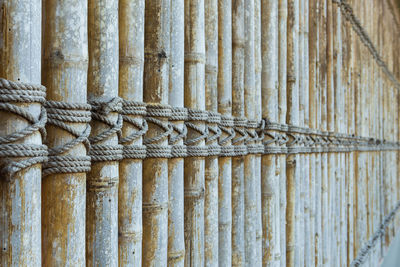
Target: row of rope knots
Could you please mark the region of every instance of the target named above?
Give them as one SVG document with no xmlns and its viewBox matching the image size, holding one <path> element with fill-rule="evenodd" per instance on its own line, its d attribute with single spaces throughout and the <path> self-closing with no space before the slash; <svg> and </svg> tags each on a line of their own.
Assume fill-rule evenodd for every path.
<svg viewBox="0 0 400 267">
<path fill-rule="evenodd" d="M 47 161 L 47 145 L 30 143 L 25 138 L 39 132 L 45 139 L 46 135 L 45 127 L 47 120 L 46 110 L 42 107 L 37 118 L 33 115 L 36 110 L 35 106 L 22 107 L 18 104 L 43 104 L 46 100 L 46 88 L 41 85 L 37 85 L 19 82 L 15 82 L 0 78 L 0 110 L 11 113 L 26 121 L 28 125 L 17 131 L 0 137 L 0 173 L 8 180 L 12 181 L 17 172 L 30 167 L 36 164 Z M 15 125 L 6 125 L 7 128 L 15 128 Z M 19 142 L 17 145 L 13 142 Z"/>
</svg>

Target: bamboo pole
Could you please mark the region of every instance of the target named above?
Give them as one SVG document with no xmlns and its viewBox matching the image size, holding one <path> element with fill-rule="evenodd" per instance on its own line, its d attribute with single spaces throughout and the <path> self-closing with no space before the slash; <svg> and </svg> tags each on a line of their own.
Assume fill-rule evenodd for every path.
<svg viewBox="0 0 400 267">
<path fill-rule="evenodd" d="M 299 121 L 298 82 L 298 10 L 299 4 L 297 0 L 288 0 L 287 49 L 287 117 L 286 122 L 291 125 L 298 125 Z M 287 196 L 286 223 L 286 266 L 294 266 L 301 261 L 295 255 L 298 251 L 295 228 L 297 220 L 296 215 L 296 186 L 299 175 L 298 170 L 299 156 L 295 154 L 289 154 L 286 161 Z"/>
<path fill-rule="evenodd" d="M 170 159 L 168 163 L 169 195 L 168 228 L 168 266 L 184 266 L 185 247 L 184 232 L 184 159 L 179 157 Z M 169 82 L 169 105 L 181 108 L 184 106 L 184 21 L 184 0 L 179 1 L 171 1 L 171 36 L 170 47 L 171 45 Z M 175 126 L 183 132 L 185 126 L 183 121 L 174 121 Z M 182 139 L 173 144 L 181 146 L 184 144 Z"/>
<path fill-rule="evenodd" d="M 245 46 L 244 17 L 244 0 L 237 0 L 232 2 L 232 115 L 238 118 L 243 118 L 245 114 L 244 99 L 244 50 Z M 236 156 L 232 158 L 232 243 L 232 266 L 242 266 L 245 261 L 244 217 L 244 156 Z M 232 140 L 232 144 L 235 143 L 235 146 L 240 146 L 244 142 L 235 142 L 240 136 Z M 235 129 L 243 130 L 243 127 L 235 126 Z"/>
<path fill-rule="evenodd" d="M 218 175 L 219 171 L 218 166 L 218 156 L 210 156 L 205 159 L 205 194 L 204 207 L 205 205 L 204 218 L 205 222 L 204 231 L 205 235 L 204 240 L 205 245 L 204 250 L 204 266 L 218 266 Z M 218 90 L 217 86 L 218 70 L 218 4 L 217 0 L 205 0 L 205 37 L 206 55 L 205 78 L 205 87 L 206 109 L 211 112 L 218 112 Z M 213 146 L 218 146 L 218 140 L 208 141 L 206 145 Z M 209 127 L 216 128 L 218 124 L 214 123 L 215 124 L 209 124 Z"/>
<path fill-rule="evenodd" d="M 185 107 L 201 110 L 205 110 L 205 61 L 204 0 L 185 0 L 185 31 Z M 186 250 L 185 263 L 186 266 L 199 265 L 203 265 L 204 259 L 204 180 L 205 162 L 204 157 L 199 156 L 185 159 L 185 246 Z M 188 139 L 196 138 L 200 135 L 197 131 L 188 127 Z M 197 121 L 193 123 L 202 129 L 206 129 L 204 121 Z M 204 146 L 205 140 L 200 140 L 195 146 Z"/>
<path fill-rule="evenodd" d="M 309 81 L 308 87 L 309 93 L 309 127 L 312 129 L 318 129 L 317 112 L 317 101 L 318 95 L 317 88 L 317 71 L 316 67 L 318 58 L 318 25 L 317 21 L 318 15 L 318 1 L 312 0 L 309 3 L 309 15 L 308 19 L 309 27 L 309 37 L 308 41 L 309 53 L 308 63 Z M 318 181 L 320 178 L 317 174 L 318 158 L 319 154 L 313 153 L 310 156 L 310 179 L 309 177 L 310 184 L 309 188 L 310 192 L 310 223 L 311 265 L 316 266 L 320 265 L 321 259 L 320 253 L 321 253 L 320 239 L 321 233 L 320 193 L 320 186 Z"/>
<path fill-rule="evenodd" d="M 86 103 L 87 91 L 88 46 L 87 39 L 87 2 L 71 0 L 63 1 L 44 1 L 42 11 L 46 14 L 43 21 L 43 73 L 42 77 L 43 83 L 48 89 L 47 100 L 61 101 L 69 103 Z M 81 266 L 85 265 L 85 237 L 86 205 L 86 173 L 69 173 L 55 174 L 42 178 L 42 265 L 47 266 L 58 266 L 62 265 Z M 72 135 L 61 129 L 49 125 L 48 130 L 48 146 L 52 147 L 62 145 L 74 139 Z M 86 156 L 86 148 L 80 144 L 68 154 L 72 156 Z M 76 129 L 82 132 L 85 128 L 85 124 L 76 124 Z"/>
<path fill-rule="evenodd" d="M 126 158 L 120 161 L 119 170 L 118 207 L 118 224 L 119 266 L 141 266 L 142 246 L 142 159 Z M 142 101 L 143 97 L 143 72 L 144 50 L 144 6 L 145 2 L 143 0 L 134 2 L 127 0 L 119 1 L 119 95 L 127 101 Z M 122 138 L 126 138 L 140 130 L 132 125 L 125 123 L 122 129 Z M 142 138 L 141 136 L 133 140 L 121 143 L 126 146 L 142 146 Z M 139 125 L 143 125 L 143 120 L 140 115 L 128 114 L 128 117 L 135 120 Z"/>
<path fill-rule="evenodd" d="M 87 177 L 86 220 L 86 265 L 118 266 L 118 188 L 119 176 L 118 161 L 107 159 L 92 162 L 92 167 Z M 94 1 L 88 1 L 88 30 L 89 52 L 88 85 L 88 101 L 109 101 L 118 96 L 118 63 L 119 59 L 118 52 L 118 1 Z M 108 130 L 110 126 L 101 121 L 94 119 L 91 124 L 92 128 L 91 136 L 92 138 Z M 103 146 L 114 147 L 118 145 L 118 137 L 115 133 L 100 141 Z M 119 118 L 115 111 L 104 116 L 118 125 Z M 104 20 L 104 24 L 98 22 Z"/>
<path fill-rule="evenodd" d="M 262 117 L 269 121 L 276 122 L 278 118 L 278 79 L 278 32 L 278 1 L 261 1 L 261 36 L 262 44 L 261 48 L 262 56 Z M 262 198 L 263 234 L 263 265 L 271 264 L 276 265 L 276 261 L 280 261 L 279 256 L 280 251 L 279 236 L 279 225 L 277 221 L 279 217 L 279 186 L 276 174 L 276 156 L 272 154 L 262 156 L 261 178 L 262 188 Z"/>
<path fill-rule="evenodd" d="M 41 266 L 41 260 L 41 214 L 40 210 L 41 200 L 41 164 L 34 165 L 15 174 L 11 180 L 6 180 L 3 175 L 1 182 L 1 229 L 0 234 L 2 242 L 2 252 L 0 261 L 2 266 L 15 266 L 22 265 Z M 1 77 L 13 81 L 40 84 L 41 80 L 41 1 L 1 1 L 1 35 L 0 40 L 2 44 L 0 51 L 0 60 L 2 64 L 0 68 Z M 0 131 L 2 137 L 19 131 L 28 126 L 27 122 L 19 116 L 6 111 L 1 111 L 2 118 L 2 124 Z M 14 103 L 12 104 L 24 109 L 38 119 L 40 115 L 41 105 L 37 103 L 22 104 Z M 17 143 L 42 145 L 42 138 L 38 131 L 17 141 Z"/>
<path fill-rule="evenodd" d="M 260 122 L 262 118 L 262 102 L 261 98 L 262 92 L 262 64 L 261 41 L 261 0 L 255 0 L 254 3 L 254 57 L 255 79 L 254 83 L 255 87 L 255 119 Z M 262 266 L 262 206 L 261 183 L 261 155 L 255 155 L 254 160 L 254 167 L 256 190 L 255 194 L 256 200 L 256 227 L 256 257 L 255 266 Z"/>
<path fill-rule="evenodd" d="M 218 82 L 218 112 L 229 117 L 232 113 L 232 24 L 232 3 L 228 0 L 218 0 Z M 218 162 L 219 166 L 218 200 L 219 204 L 218 210 L 219 214 L 219 266 L 231 266 L 232 262 L 232 239 L 231 235 L 232 223 L 232 212 L 231 197 L 232 183 L 231 179 L 232 175 L 232 164 L 231 157 L 220 157 Z M 231 142 L 229 141 L 224 145 L 229 146 Z"/>
<path fill-rule="evenodd" d="M 143 201 L 143 240 L 147 241 L 142 243 L 142 265 L 147 266 L 167 266 L 168 216 L 168 160 L 165 158 L 146 158 L 143 162 L 143 189 L 142 193 Z M 170 43 L 170 1 L 164 0 L 159 0 L 155 1 L 147 1 L 145 5 L 145 25 L 144 34 L 145 38 L 144 45 L 145 56 L 144 67 L 144 80 L 143 98 L 146 103 L 166 105 L 168 101 L 169 67 Z M 158 126 L 151 123 L 148 127 L 149 129 L 144 138 L 148 140 L 163 133 L 163 130 Z M 168 140 L 164 138 L 158 141 L 156 145 L 165 146 L 168 144 Z M 163 123 L 166 123 L 166 118 L 156 118 Z"/>
<path fill-rule="evenodd" d="M 278 122 L 282 124 L 286 124 L 286 100 L 287 102 L 286 90 L 287 72 L 286 74 L 287 40 L 287 0 L 280 0 L 278 4 L 278 51 L 278 99 Z M 276 161 L 277 168 L 279 175 L 278 179 L 279 183 L 279 205 L 280 213 L 279 211 L 280 218 L 279 222 L 280 228 L 279 240 L 280 246 L 280 267 L 286 266 L 286 231 L 285 227 L 286 221 L 286 155 L 282 154 L 277 156 Z"/>
</svg>

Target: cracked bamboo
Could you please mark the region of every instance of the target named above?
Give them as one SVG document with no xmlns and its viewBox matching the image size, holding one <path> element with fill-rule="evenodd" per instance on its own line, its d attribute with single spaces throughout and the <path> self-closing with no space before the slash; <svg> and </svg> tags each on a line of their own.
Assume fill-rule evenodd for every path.
<svg viewBox="0 0 400 267">
<path fill-rule="evenodd" d="M 1 176 L 1 228 L 0 235 L 2 244 L 0 261 L 2 266 L 17 266 L 22 265 L 41 266 L 41 208 L 41 164 L 36 164 L 17 173 L 8 181 Z M 0 51 L 0 76 L 8 80 L 36 84 L 41 84 L 41 22 L 42 16 L 40 0 L 30 1 L 25 0 L 13 1 L 5 0 L 0 3 L 1 9 L 0 22 L 1 28 L 0 41 L 2 45 Z M 27 122 L 19 116 L 6 111 L 1 111 L 2 123 L 0 129 L 1 137 L 19 131 L 28 126 Z M 41 107 L 39 103 L 20 104 L 13 103 L 31 113 L 35 118 L 39 117 Z M 21 143 L 42 144 L 42 138 L 40 133 L 36 132 L 19 141 Z"/>
<path fill-rule="evenodd" d="M 75 0 L 53 1 L 45 0 L 43 4 L 44 19 L 43 24 L 43 67 L 42 82 L 47 88 L 47 100 L 61 101 L 69 103 L 86 103 L 87 92 L 88 45 L 87 34 L 87 3 Z M 86 173 L 81 173 L 67 174 L 56 174 L 45 177 L 42 182 L 42 262 L 44 266 L 82 266 L 86 264 L 85 251 L 86 194 Z M 72 140 L 73 136 L 60 129 L 49 125 L 48 129 L 48 146 L 50 147 L 62 145 Z M 86 148 L 82 144 L 71 150 L 70 154 L 76 156 L 86 155 Z M 81 124 L 76 129 L 80 131 L 85 130 L 85 125 Z"/>
</svg>

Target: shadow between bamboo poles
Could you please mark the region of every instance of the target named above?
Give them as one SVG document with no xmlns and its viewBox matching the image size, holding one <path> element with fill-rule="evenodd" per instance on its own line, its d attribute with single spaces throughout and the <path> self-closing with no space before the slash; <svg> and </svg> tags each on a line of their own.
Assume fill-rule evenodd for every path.
<svg viewBox="0 0 400 267">
<path fill-rule="evenodd" d="M 262 112 L 263 118 L 273 122 L 277 121 L 278 115 L 278 53 L 278 35 L 279 31 L 278 26 L 278 1 L 261 1 L 261 9 L 262 61 Z M 279 231 L 280 225 L 276 223 L 279 217 L 279 186 L 275 169 L 276 165 L 276 155 L 262 155 L 261 179 L 262 191 L 263 241 L 263 264 L 265 265 L 269 263 L 278 264 L 274 261 L 280 261 L 279 256 L 280 252 L 279 235 Z M 267 136 L 265 142 L 270 138 Z M 270 144 L 273 146 L 276 144 Z"/>
<path fill-rule="evenodd" d="M 205 50 L 204 15 L 204 0 L 185 0 L 185 7 L 185 40 L 185 107 L 201 110 L 205 110 Z M 186 251 L 185 260 L 185 266 L 199 265 L 203 265 L 204 261 L 204 182 L 205 160 L 203 156 L 185 158 L 185 247 Z M 199 137 L 200 133 L 188 126 L 188 130 L 187 141 Z M 188 149 L 193 149 L 205 146 L 205 139 L 201 140 L 192 144 L 188 144 Z M 201 129 L 205 129 L 205 122 L 198 120 L 191 122 Z"/>
<path fill-rule="evenodd" d="M 61 101 L 69 103 L 86 103 L 87 91 L 88 46 L 87 39 L 87 3 L 70 0 L 62 1 L 44 1 L 43 6 L 44 17 L 43 24 L 43 73 L 42 77 L 43 83 L 47 88 L 47 100 Z M 43 178 L 42 191 L 42 261 L 44 266 L 58 266 L 62 265 L 81 266 L 85 265 L 85 230 L 86 208 L 86 173 L 81 173 L 53 174 Z M 75 137 L 62 130 L 52 126 L 48 126 L 48 147 L 55 147 L 71 141 Z M 86 148 L 80 144 L 70 152 L 70 156 L 86 156 Z M 85 130 L 85 123 L 73 124 L 79 132 Z"/>
<path fill-rule="evenodd" d="M 278 49 L 279 51 L 278 58 L 278 119 L 279 123 L 284 124 L 286 123 L 286 107 L 287 97 L 286 92 L 287 74 L 286 70 L 287 60 L 287 17 L 288 13 L 287 6 L 287 0 L 279 0 L 278 9 Z M 286 154 L 282 154 L 277 156 L 276 159 L 277 170 L 279 177 L 278 179 L 279 183 L 279 199 L 280 219 L 279 223 L 280 227 L 279 235 L 280 251 L 280 267 L 286 266 L 286 224 Z"/>
<path fill-rule="evenodd" d="M 208 156 L 205 160 L 205 188 L 204 211 L 204 266 L 218 266 L 218 172 L 218 156 Z M 217 87 L 218 65 L 218 0 L 205 0 L 205 48 L 206 54 L 205 77 L 205 99 L 206 110 L 213 112 L 218 112 L 218 91 Z M 206 145 L 213 146 L 218 146 L 218 140 L 208 141 Z M 207 126 L 213 128 L 217 127 L 217 123 Z"/>
<path fill-rule="evenodd" d="M 255 78 L 254 84 L 255 86 L 255 117 L 257 121 L 261 121 L 262 117 L 262 101 L 261 97 L 262 93 L 262 63 L 261 40 L 261 0 L 254 0 L 254 56 Z M 262 212 L 261 179 L 261 155 L 254 155 L 254 166 L 256 190 L 255 194 L 256 200 L 256 259 L 255 266 L 262 266 Z M 263 140 L 259 140 L 259 144 L 261 144 Z"/>
<path fill-rule="evenodd" d="M 257 266 L 261 263 L 257 259 L 262 255 L 257 255 L 257 196 L 256 192 L 259 188 L 257 185 L 257 181 L 258 173 L 256 173 L 256 165 L 255 155 L 246 155 L 244 158 L 244 238 L 244 257 L 246 266 Z M 257 103 L 255 81 L 255 46 L 254 42 L 255 36 L 254 5 L 254 1 L 250 1 L 244 8 L 244 28 L 248 30 L 245 38 L 244 57 L 244 101 L 245 117 L 250 120 L 257 121 L 256 112 Z"/>
<path fill-rule="evenodd" d="M 168 162 L 169 209 L 168 214 L 168 266 L 184 266 L 185 251 L 184 228 L 184 162 L 183 158 L 171 158 Z M 184 0 L 171 0 L 171 14 L 170 28 L 171 36 L 170 47 L 171 51 L 170 55 L 169 90 L 169 104 L 170 106 L 183 108 L 184 104 L 184 14 Z M 184 121 L 175 121 L 170 123 L 174 123 L 179 129 L 183 130 L 184 125 Z M 183 146 L 183 140 L 181 139 L 172 145 Z"/>
<path fill-rule="evenodd" d="M 244 117 L 244 57 L 245 39 L 244 28 L 244 1 L 242 0 L 232 1 L 232 115 L 239 118 Z M 245 261 L 244 226 L 244 156 L 236 156 L 232 158 L 232 266 L 242 266 Z M 234 142 L 241 137 L 237 137 L 231 141 L 236 146 L 241 146 L 243 142 Z M 239 126 L 235 126 L 235 129 L 243 130 L 244 128 Z"/>
<path fill-rule="evenodd" d="M 287 117 L 286 119 L 288 124 L 293 125 L 298 125 L 299 121 L 298 83 L 298 40 L 297 36 L 298 32 L 298 0 L 288 0 L 287 43 Z M 286 221 L 286 266 L 295 266 L 295 258 L 296 242 L 295 235 L 296 219 L 295 215 L 296 180 L 298 176 L 297 168 L 297 164 L 299 161 L 299 156 L 295 154 L 289 154 L 286 161 L 287 196 Z"/>
<path fill-rule="evenodd" d="M 87 175 L 86 222 L 86 265 L 118 266 L 118 200 L 119 164 L 117 159 L 105 159 L 95 160 L 92 156 L 92 165 L 91 170 Z M 88 2 L 88 30 L 89 52 L 88 85 L 88 101 L 104 101 L 108 103 L 118 95 L 118 78 L 119 62 L 118 47 L 118 1 L 100 1 L 94 0 Z M 92 122 L 91 139 L 109 129 L 109 126 L 93 117 Z M 118 137 L 115 133 L 97 142 L 109 149 L 118 146 Z M 110 113 L 102 115 L 117 125 L 119 120 L 117 112 L 112 108 Z M 91 142 L 91 150 L 95 150 L 96 142 Z"/>
<path fill-rule="evenodd" d="M 143 232 L 142 253 L 142 265 L 147 266 L 167 266 L 168 218 L 168 159 L 164 158 L 146 158 L 143 162 L 143 191 L 142 195 L 143 199 Z M 169 67 L 170 43 L 170 0 L 146 1 L 145 10 L 145 40 L 144 85 L 143 98 L 146 103 L 166 105 L 168 101 Z M 152 138 L 163 133 L 163 130 L 153 124 L 148 124 L 149 129 L 144 138 Z M 164 146 L 168 145 L 168 140 L 165 138 L 156 143 L 157 145 Z M 167 118 L 156 118 L 166 124 Z"/>
<path fill-rule="evenodd" d="M 218 0 L 218 82 L 218 112 L 226 116 L 231 116 L 232 112 L 232 15 L 232 3 L 228 0 Z M 218 161 L 219 167 L 218 192 L 219 211 L 219 266 L 231 266 L 232 258 L 232 239 L 231 235 L 232 223 L 232 211 L 231 198 L 232 180 L 231 157 L 228 156 L 224 157 L 220 157 Z M 230 146 L 232 141 L 228 141 L 223 146 Z M 222 138 L 227 136 L 223 133 Z"/>
<path fill-rule="evenodd" d="M 119 168 L 118 209 L 118 254 L 119 266 L 141 266 L 142 248 L 142 159 L 126 158 L 120 161 Z M 119 2 L 119 96 L 128 101 L 143 101 L 143 73 L 144 51 L 144 16 L 145 0 L 133 2 L 129 0 L 123 0 Z M 124 123 L 121 136 L 123 139 L 140 130 L 127 123 Z M 142 137 L 140 136 L 134 140 L 123 143 L 121 144 L 125 146 L 142 146 Z M 141 115 L 134 115 L 128 114 L 126 116 L 137 121 L 140 126 L 143 122 Z"/>
<path fill-rule="evenodd" d="M 1 226 L 0 236 L 2 241 L 2 251 L 0 261 L 3 266 L 26 265 L 41 266 L 41 215 L 40 211 L 41 199 L 41 164 L 36 164 L 15 174 L 10 180 L 6 181 L 5 176 L 1 177 L 1 210 L 2 214 L 0 222 Z M 31 83 L 40 85 L 41 79 L 41 21 L 42 17 L 41 8 L 41 1 L 1 1 L 1 38 L 2 46 L 0 50 L 0 60 L 2 64 L 0 68 L 0 76 L 11 81 Z M 0 131 L 2 137 L 20 130 L 28 126 L 27 122 L 19 116 L 6 111 L 1 111 L 2 123 Z M 40 103 L 14 104 L 29 112 L 37 119 L 40 115 L 41 107 Z M 42 138 L 39 132 L 35 132 L 18 142 L 42 145 Z"/>
</svg>

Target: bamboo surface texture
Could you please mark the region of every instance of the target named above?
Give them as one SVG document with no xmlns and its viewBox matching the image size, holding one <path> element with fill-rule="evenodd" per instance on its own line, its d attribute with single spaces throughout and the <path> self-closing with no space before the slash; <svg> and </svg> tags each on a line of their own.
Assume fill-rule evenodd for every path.
<svg viewBox="0 0 400 267">
<path fill-rule="evenodd" d="M 0 0 L 0 104 L 1 266 L 359 266 L 379 266 L 398 232 L 400 224 L 400 152 L 399 109 L 400 93 L 400 12 L 393 0 L 356 1 L 352 0 L 134 0 L 91 1 L 64 0 L 54 1 Z"/>
</svg>

